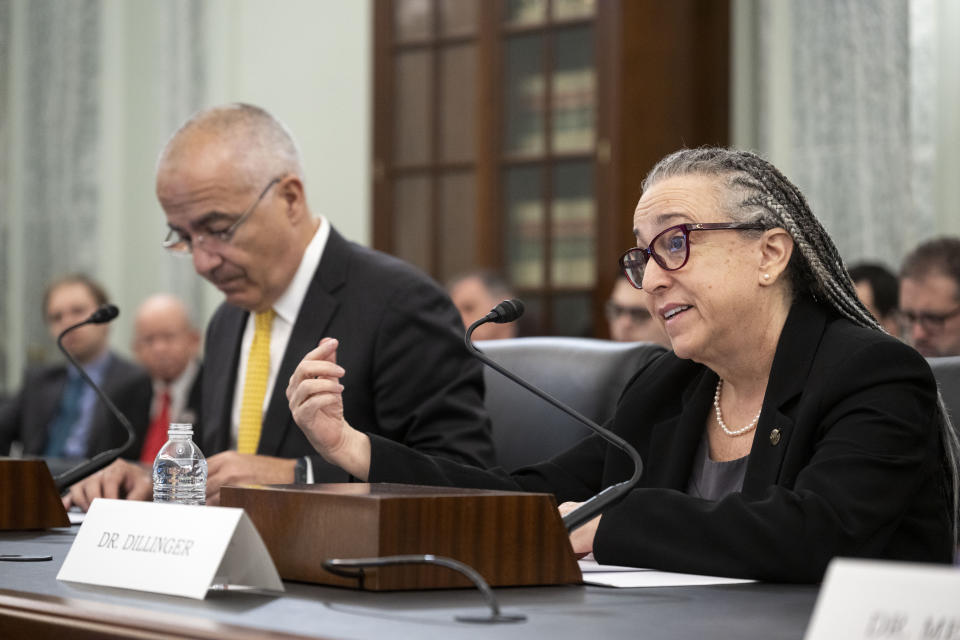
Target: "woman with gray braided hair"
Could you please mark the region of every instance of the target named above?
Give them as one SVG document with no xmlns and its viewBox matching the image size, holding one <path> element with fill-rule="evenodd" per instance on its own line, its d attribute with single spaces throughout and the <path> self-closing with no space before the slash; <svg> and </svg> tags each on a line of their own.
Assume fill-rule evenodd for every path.
<svg viewBox="0 0 960 640">
<path fill-rule="evenodd" d="M 883 332 L 858 299 L 837 250 L 800 193 L 775 167 L 752 153 L 715 148 L 678 151 L 660 161 L 645 179 L 633 223 L 637 246 L 624 254 L 620 264 L 633 285 L 647 293 L 647 307 L 669 335 L 673 350 L 650 362 L 627 384 L 609 427 L 639 450 L 645 464 L 640 482 L 628 495 L 570 535 L 574 552 L 592 552 L 601 563 L 776 581 L 819 582 L 831 557 L 844 556 L 950 563 L 956 541 L 958 445 L 927 363 L 917 352 Z M 633 473 L 628 457 L 594 436 L 548 461 L 513 472 L 482 470 L 431 457 L 352 429 L 341 416 L 334 343 L 325 343 L 306 357 L 292 377 L 287 392 L 294 418 L 321 454 L 363 480 L 553 492 L 566 510 Z"/>
</svg>

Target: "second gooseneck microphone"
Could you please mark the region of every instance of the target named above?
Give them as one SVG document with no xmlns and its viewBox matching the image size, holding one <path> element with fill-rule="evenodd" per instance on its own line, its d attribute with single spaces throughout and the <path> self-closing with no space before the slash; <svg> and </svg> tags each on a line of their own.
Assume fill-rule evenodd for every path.
<svg viewBox="0 0 960 640">
<path fill-rule="evenodd" d="M 61 493 L 71 485 L 85 478 L 106 466 L 118 458 L 135 441 L 135 432 L 129 421 L 84 370 L 75 359 L 64 347 L 62 343 L 63 338 L 70 332 L 80 327 L 90 324 L 103 324 L 111 321 L 119 315 L 119 311 L 117 307 L 111 304 L 105 304 L 100 307 L 85 320 L 67 328 L 57 337 L 57 346 L 75 368 L 86 383 L 93 388 L 99 398 L 125 429 L 127 433 L 127 439 L 122 445 L 116 448 L 101 452 L 90 459 L 54 477 L 56 488 Z"/>
<path fill-rule="evenodd" d="M 563 522 L 568 531 L 572 531 L 590 520 L 609 506 L 623 498 L 638 483 L 643 468 L 642 459 L 633 446 L 615 434 L 599 425 L 565 404 L 511 372 L 489 358 L 475 346 L 471 339 L 474 329 L 488 322 L 501 323 L 511 322 L 522 316 L 525 307 L 520 299 L 503 300 L 485 316 L 471 325 L 465 333 L 464 340 L 467 347 L 477 358 L 498 372 L 583 424 L 605 440 L 627 453 L 633 462 L 635 467 L 633 475 L 628 480 L 610 486 L 591 498 L 563 517 Z"/>
</svg>

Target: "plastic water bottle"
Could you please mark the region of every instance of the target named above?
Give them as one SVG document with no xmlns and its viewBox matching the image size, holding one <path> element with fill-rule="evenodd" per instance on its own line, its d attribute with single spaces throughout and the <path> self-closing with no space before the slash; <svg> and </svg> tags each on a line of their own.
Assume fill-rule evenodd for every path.
<svg viewBox="0 0 960 640">
<path fill-rule="evenodd" d="M 170 423 L 168 433 L 168 440 L 156 456 L 153 467 L 153 501 L 194 505 L 205 505 L 205 494 L 207 475 L 207 462 L 199 448 L 192 440 L 193 424 Z"/>
</svg>

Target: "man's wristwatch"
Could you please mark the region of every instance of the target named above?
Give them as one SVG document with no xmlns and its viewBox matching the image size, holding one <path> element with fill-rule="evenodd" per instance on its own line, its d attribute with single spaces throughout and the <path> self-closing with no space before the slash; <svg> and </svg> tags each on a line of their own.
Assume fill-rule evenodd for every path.
<svg viewBox="0 0 960 640">
<path fill-rule="evenodd" d="M 305 457 L 301 457 L 297 459 L 294 470 L 294 483 L 299 484 L 307 484 L 307 463 Z"/>
</svg>

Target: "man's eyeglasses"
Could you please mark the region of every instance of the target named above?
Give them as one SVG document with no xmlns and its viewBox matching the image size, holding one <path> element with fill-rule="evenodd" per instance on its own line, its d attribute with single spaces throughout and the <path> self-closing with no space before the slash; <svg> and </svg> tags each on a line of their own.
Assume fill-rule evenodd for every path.
<svg viewBox="0 0 960 640">
<path fill-rule="evenodd" d="M 276 177 L 269 182 L 254 202 L 226 229 L 219 230 L 207 229 L 204 233 L 193 236 L 186 235 L 176 229 L 171 228 L 162 243 L 163 247 L 174 254 L 183 255 L 192 254 L 195 247 L 200 247 L 208 251 L 216 251 L 228 245 L 239 227 L 247 220 L 265 196 L 272 186 L 281 181 L 281 177 Z"/>
<path fill-rule="evenodd" d="M 652 257 L 663 270 L 672 271 L 682 268 L 689 260 L 689 234 L 693 231 L 728 230 L 759 230 L 765 227 L 759 223 L 688 223 L 669 227 L 655 236 L 647 248 L 635 247 L 628 250 L 621 256 L 619 263 L 626 277 L 635 288 L 642 289 L 642 281 L 648 261 Z"/>
<path fill-rule="evenodd" d="M 625 306 L 618 304 L 612 300 L 608 300 L 605 304 L 605 313 L 607 320 L 611 322 L 624 315 L 628 316 L 632 324 L 641 324 L 651 320 L 651 313 L 644 307 L 635 307 Z"/>
<path fill-rule="evenodd" d="M 914 325 L 919 323 L 926 333 L 937 333 L 943 330 L 946 322 L 950 319 L 960 314 L 960 305 L 952 311 L 944 313 L 920 312 L 915 312 L 908 310 L 900 310 L 899 315 L 904 328 L 908 330 Z"/>
</svg>

